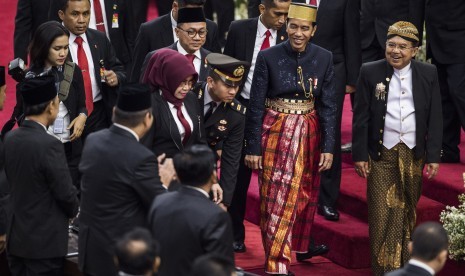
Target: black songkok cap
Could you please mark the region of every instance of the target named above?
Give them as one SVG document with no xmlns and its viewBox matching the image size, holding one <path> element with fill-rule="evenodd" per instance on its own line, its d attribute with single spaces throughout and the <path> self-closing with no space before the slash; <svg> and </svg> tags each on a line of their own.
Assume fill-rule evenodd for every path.
<svg viewBox="0 0 465 276">
<path fill-rule="evenodd" d="M 211 53 L 207 55 L 206 59 L 211 68 L 211 74 L 215 74 L 226 84 L 230 86 L 235 87 L 241 85 L 245 70 L 251 65 L 247 62 L 238 60 L 229 56 L 221 54 L 215 53 Z"/>
<path fill-rule="evenodd" d="M 197 7 L 193 8 L 182 8 L 178 10 L 178 17 L 177 24 L 185 23 L 200 22 L 206 22 L 204 12 L 202 7 Z"/>
<path fill-rule="evenodd" d="M 55 78 L 50 75 L 47 75 L 23 80 L 20 86 L 20 91 L 22 96 L 25 103 L 31 106 L 49 102 L 54 99 L 57 95 L 57 89 L 55 83 Z"/>
<path fill-rule="evenodd" d="M 5 68 L 4 66 L 0 66 L 0 87 L 4 85 L 5 85 Z"/>
<path fill-rule="evenodd" d="M 151 96 L 149 88 L 146 84 L 134 83 L 129 83 L 131 84 L 126 84 L 122 86 L 119 90 L 117 104 L 117 108 L 123 111 L 129 112 L 133 112 L 142 111 L 151 108 Z"/>
</svg>

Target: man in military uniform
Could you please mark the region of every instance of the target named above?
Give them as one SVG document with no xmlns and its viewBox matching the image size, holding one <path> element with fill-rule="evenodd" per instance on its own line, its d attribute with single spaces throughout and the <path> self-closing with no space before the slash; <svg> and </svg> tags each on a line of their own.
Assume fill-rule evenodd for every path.
<svg viewBox="0 0 465 276">
<path fill-rule="evenodd" d="M 248 62 L 241 61 L 231 57 L 221 54 L 211 53 L 206 58 L 207 62 L 211 67 L 209 74 L 205 82 L 199 82 L 194 86 L 194 91 L 198 96 L 199 105 L 204 112 L 204 124 L 207 142 L 212 149 L 216 150 L 221 161 L 221 165 L 220 184 L 223 190 L 223 201 L 221 206 L 225 209 L 230 205 L 233 196 L 242 148 L 245 124 L 245 116 L 246 108 L 242 105 L 235 98 L 241 84 L 245 70 L 250 66 Z"/>
</svg>

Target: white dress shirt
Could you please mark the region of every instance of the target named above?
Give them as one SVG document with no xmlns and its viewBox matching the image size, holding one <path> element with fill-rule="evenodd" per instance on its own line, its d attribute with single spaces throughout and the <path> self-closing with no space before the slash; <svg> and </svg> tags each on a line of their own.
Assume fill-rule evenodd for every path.
<svg viewBox="0 0 465 276">
<path fill-rule="evenodd" d="M 198 50 L 193 54 L 195 57 L 193 63 L 195 70 L 200 77 L 201 59 L 201 55 L 200 50 Z M 188 53 L 182 46 L 180 43 L 177 43 L 177 49 L 180 54 L 187 55 Z"/>
<path fill-rule="evenodd" d="M 177 42 L 178 41 L 178 37 L 177 37 L 175 29 L 177 26 L 177 22 L 174 18 L 172 14 L 172 10 L 170 13 L 170 15 L 171 23 L 173 35 L 174 42 Z"/>
<path fill-rule="evenodd" d="M 181 138 L 181 140 L 183 140 L 185 135 L 185 129 L 181 123 L 177 115 L 177 110 L 175 106 L 172 103 L 168 102 L 169 110 L 170 110 L 174 119 L 180 134 Z M 183 102 L 181 109 L 181 111 L 183 115 L 189 124 L 189 125 L 191 129 L 191 133 L 193 130 L 193 122 L 185 107 L 184 103 Z"/>
<path fill-rule="evenodd" d="M 389 90 L 387 100 L 387 109 L 385 121 L 383 143 L 386 148 L 390 149 L 400 142 L 404 143 L 411 149 L 416 146 L 416 126 L 415 109 L 412 91 L 412 76 L 411 63 L 401 70 L 395 69 L 389 84 Z"/>
<path fill-rule="evenodd" d="M 253 56 L 250 68 L 242 91 L 241 96 L 246 99 L 250 99 L 250 93 L 256 61 L 258 54 L 263 43 L 266 37 L 266 31 L 269 30 L 271 34 L 269 38 L 270 47 L 275 46 L 276 44 L 277 30 L 271 29 L 267 29 L 261 21 L 261 16 L 259 16 L 257 31 L 256 35 Z"/>
<path fill-rule="evenodd" d="M 108 39 L 110 40 L 109 33 L 109 26 L 107 20 L 105 5 L 104 0 L 98 0 L 100 3 L 102 11 L 103 21 L 104 21 L 105 33 Z M 96 30 L 97 30 L 95 13 L 94 9 L 94 5 L 93 2 L 97 1 L 97 0 L 93 0 L 91 5 L 91 12 L 89 24 L 89 28 Z"/>
<path fill-rule="evenodd" d="M 97 81 L 101 81 L 100 79 L 96 80 L 95 73 L 96 68 L 94 68 L 94 63 L 92 57 L 92 55 L 88 41 L 85 33 L 81 35 L 83 42 L 83 47 L 86 54 L 87 59 L 89 67 L 89 72 L 92 86 L 93 102 L 96 102 L 102 99 L 102 95 L 101 95 L 99 86 Z M 78 60 L 77 54 L 78 46 L 74 41 L 77 36 L 70 32 L 69 43 L 69 49 L 72 58 L 75 63 L 79 65 Z M 101 70 L 98 67 L 97 70 Z"/>
</svg>

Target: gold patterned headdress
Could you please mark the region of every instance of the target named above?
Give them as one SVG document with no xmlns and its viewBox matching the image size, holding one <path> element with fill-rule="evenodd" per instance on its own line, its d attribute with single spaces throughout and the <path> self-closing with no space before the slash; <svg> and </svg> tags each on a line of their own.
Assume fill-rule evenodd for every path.
<svg viewBox="0 0 465 276">
<path fill-rule="evenodd" d="M 405 21 L 398 21 L 389 27 L 387 35 L 388 38 L 395 36 L 399 36 L 405 39 L 410 41 L 419 42 L 419 34 L 417 28 L 412 23 Z"/>
<path fill-rule="evenodd" d="M 317 12 L 317 7 L 315 6 L 299 3 L 291 3 L 289 9 L 288 14 L 288 18 L 295 19 L 299 19 L 308 21 L 312 22 L 316 22 Z"/>
</svg>

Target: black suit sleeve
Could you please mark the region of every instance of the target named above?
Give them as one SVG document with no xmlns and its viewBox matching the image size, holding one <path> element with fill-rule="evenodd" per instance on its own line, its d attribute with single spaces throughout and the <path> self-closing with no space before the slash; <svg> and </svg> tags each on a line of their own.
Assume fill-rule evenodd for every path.
<svg viewBox="0 0 465 276">
<path fill-rule="evenodd" d="M 14 54 L 15 58 L 19 57 L 27 63 L 27 52 L 28 44 L 31 38 L 32 34 L 32 21 L 33 19 L 31 2 L 32 0 L 19 0 L 17 4 L 17 13 L 15 19 L 14 42 Z"/>
<path fill-rule="evenodd" d="M 219 42 L 219 40 L 218 27 L 216 23 L 212 21 L 208 21 L 207 23 L 208 33 L 208 44 L 204 45 L 204 48 L 210 51 L 211 52 L 217 53 L 221 53 L 221 46 Z"/>
<path fill-rule="evenodd" d="M 153 154 L 148 158 L 143 160 L 135 170 L 134 174 L 135 178 L 134 180 L 133 187 L 136 191 L 140 198 L 142 203 L 147 210 L 149 210 L 154 198 L 158 195 L 166 192 L 166 189 L 163 187 L 158 174 L 158 162 L 155 156 Z"/>
<path fill-rule="evenodd" d="M 344 17 L 344 52 L 347 78 L 346 79 L 346 84 L 352 85 L 356 85 L 361 64 L 361 54 L 360 31 L 360 16 L 359 5 L 358 1 L 347 0 Z"/>
<path fill-rule="evenodd" d="M 204 231 L 202 231 L 202 247 L 205 249 L 206 253 L 213 254 L 226 257 L 230 261 L 234 262 L 234 257 L 232 247 L 231 245 L 233 241 L 232 234 L 232 226 L 231 221 L 227 212 L 220 212 L 213 218 Z"/>
<path fill-rule="evenodd" d="M 78 213 L 79 202 L 77 196 L 77 191 L 72 182 L 69 172 L 63 146 L 57 139 L 48 145 L 47 154 L 45 154 L 44 167 L 47 182 L 55 199 L 66 215 L 70 218 L 74 217 Z"/>
<path fill-rule="evenodd" d="M 150 51 L 150 43 L 148 39 L 149 35 L 147 34 L 145 24 L 141 24 L 139 31 L 135 41 L 133 61 L 130 77 L 130 82 L 138 82 L 140 78 L 141 67 L 146 56 Z"/>
<path fill-rule="evenodd" d="M 84 113 L 87 117 L 88 113 L 86 107 L 86 103 L 83 79 L 81 70 L 78 66 L 77 64 L 76 64 L 73 77 L 73 82 L 74 88 L 77 93 L 78 97 L 78 114 L 76 114 L 77 117 L 80 113 Z"/>
<path fill-rule="evenodd" d="M 442 133 L 443 126 L 441 97 L 438 78 L 437 70 L 435 67 L 433 71 L 432 82 L 432 95 L 430 103 L 431 103 L 428 121 L 427 137 L 426 142 L 426 163 L 439 163 L 440 159 L 442 144 Z"/>
<path fill-rule="evenodd" d="M 221 169 L 220 184 L 223 190 L 223 203 L 228 206 L 230 206 L 234 192 L 237 176 L 242 150 L 243 138 L 244 135 L 245 121 L 242 117 L 240 123 L 235 126 L 230 132 L 226 140 L 223 141 L 222 151 L 221 158 Z"/>
<path fill-rule="evenodd" d="M 105 67 L 108 68 L 116 73 L 118 80 L 119 85 L 126 83 L 127 77 L 126 78 L 126 73 L 123 65 L 117 57 L 114 49 L 107 37 L 105 36 Z"/>
<path fill-rule="evenodd" d="M 364 161 L 368 161 L 368 127 L 370 119 L 370 112 L 369 114 L 370 102 L 369 96 L 370 90 L 370 86 L 367 80 L 366 73 L 367 75 L 367 70 L 366 66 L 362 66 L 357 84 L 357 91 L 355 95 L 353 118 L 352 141 L 353 145 L 353 149 L 352 153 L 354 162 Z"/>
</svg>

